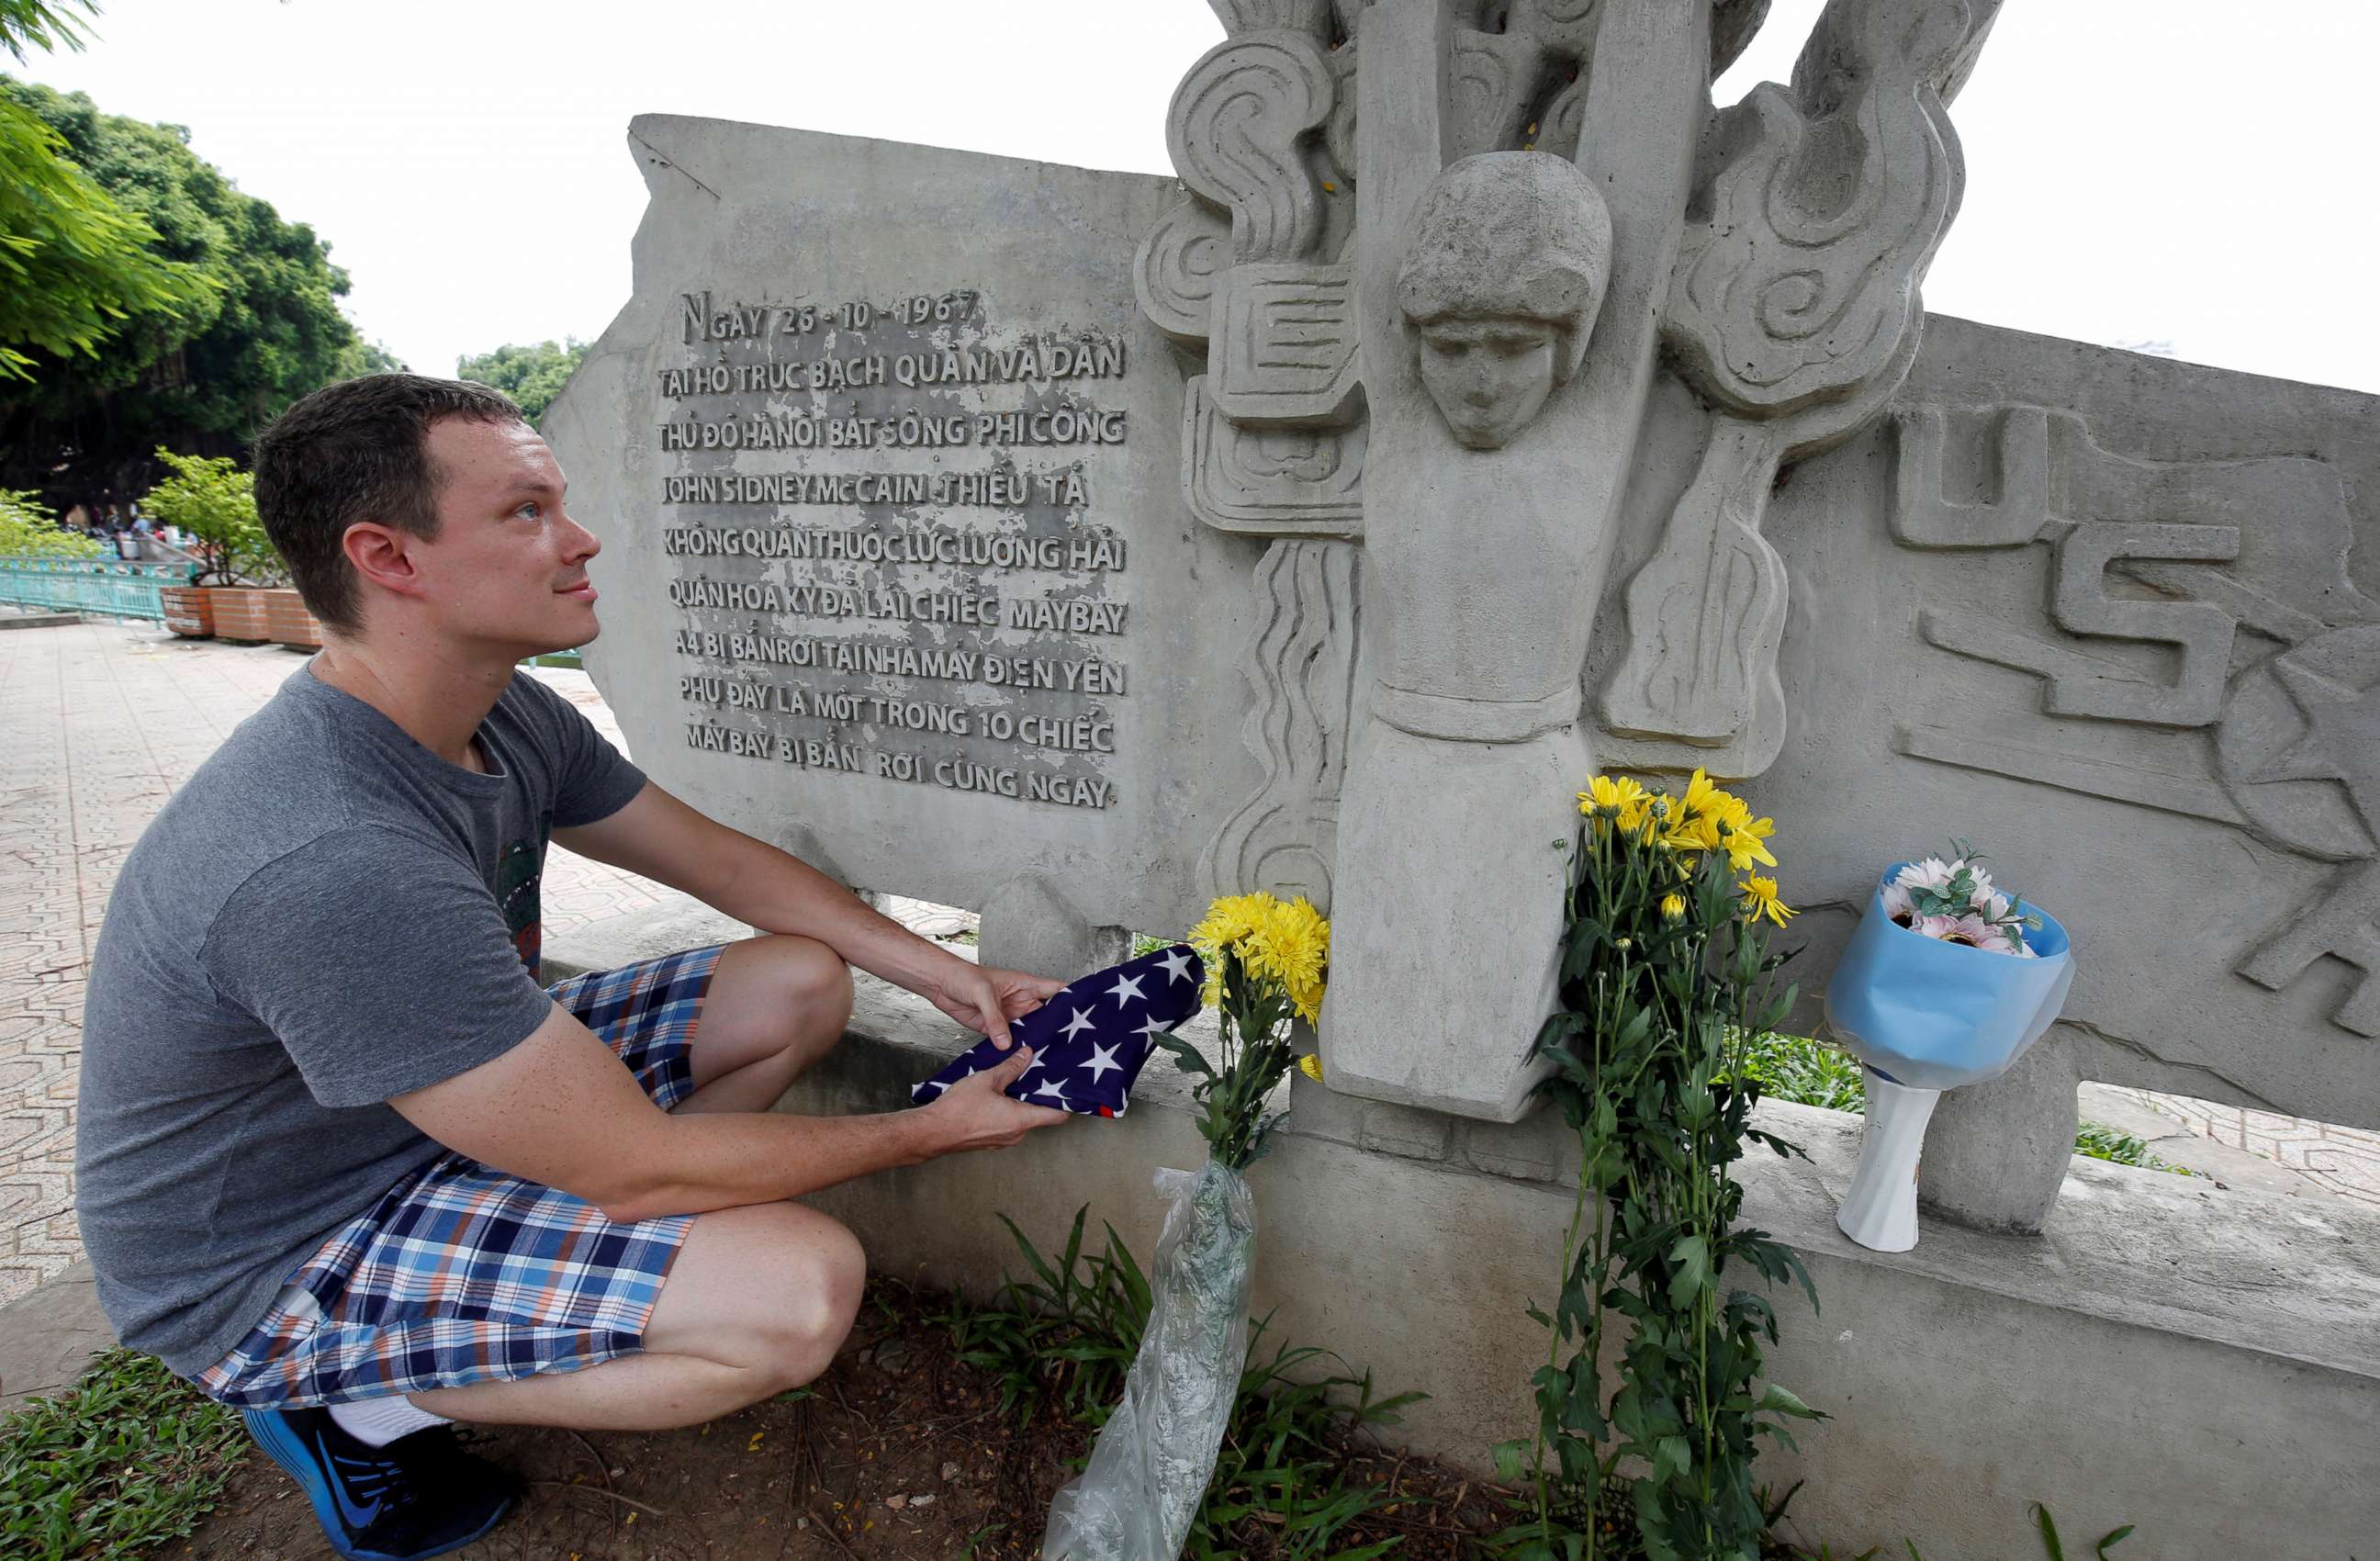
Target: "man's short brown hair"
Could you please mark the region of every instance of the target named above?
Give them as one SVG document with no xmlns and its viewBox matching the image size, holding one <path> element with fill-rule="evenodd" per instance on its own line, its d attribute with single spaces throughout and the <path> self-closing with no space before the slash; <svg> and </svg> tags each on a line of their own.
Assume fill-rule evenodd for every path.
<svg viewBox="0 0 2380 1561">
<path fill-rule="evenodd" d="M 256 501 L 261 521 L 308 607 L 325 625 L 351 633 L 361 625 L 357 579 L 342 551 L 344 534 L 356 522 L 370 520 L 433 539 L 439 531 L 438 493 L 444 478 L 427 451 L 431 425 L 446 417 L 496 422 L 526 420 L 516 404 L 483 384 L 396 372 L 369 375 L 325 387 L 299 400 L 258 436 L 253 448 Z"/>
</svg>

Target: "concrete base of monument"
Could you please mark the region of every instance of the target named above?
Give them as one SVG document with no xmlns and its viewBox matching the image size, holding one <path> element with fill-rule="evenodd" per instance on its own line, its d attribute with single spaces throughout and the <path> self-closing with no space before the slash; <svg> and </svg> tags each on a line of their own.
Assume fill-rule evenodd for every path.
<svg viewBox="0 0 2380 1561">
<path fill-rule="evenodd" d="M 2043 1237 L 1989 1236 L 1931 1220 L 1913 1252 L 1881 1254 L 1852 1244 L 1834 1225 L 1860 1149 L 1857 1117 L 1771 1105 L 1764 1123 L 1806 1149 L 1808 1161 L 1761 1155 L 1744 1163 L 1745 1216 L 1802 1252 L 1823 1303 L 1775 1296 L 1784 1340 L 1770 1352 L 1774 1376 L 1833 1419 L 1795 1428 L 1802 1450 L 1765 1454 L 1762 1471 L 1778 1490 L 1806 1481 L 1791 1509 L 1798 1532 L 1851 1550 L 1912 1538 L 1932 1561 L 1994 1560 L 2038 1552 L 2027 1504 L 2044 1502 L 2070 1536 L 2137 1522 L 2147 1553 L 2164 1558 L 2360 1555 L 2380 1527 L 2380 1490 L 2369 1478 L 2373 1427 L 2380 1424 L 2380 1210 L 2241 1191 L 2078 1158 Z M 1396 1433 L 1416 1448 L 1486 1470 L 1493 1443 L 1530 1432 L 1529 1373 L 1546 1360 L 1547 1338 L 1524 1308 L 1550 1300 L 1573 1202 L 1574 1147 L 1549 1113 L 1507 1127 L 1350 1098 L 1297 1079 L 1292 1117 L 1254 1172 L 1259 1224 L 1256 1313 L 1278 1310 L 1276 1337 L 1330 1348 L 1388 1391 L 1426 1390 Z M 1150 1172 L 1201 1158 L 1184 1079 L 1158 1059 L 1120 1120 L 1070 1122 L 1003 1153 L 964 1156 L 847 1183 L 811 1201 L 851 1224 L 879 1271 L 983 1295 L 1021 1263 L 999 1214 L 1050 1252 L 1081 1205 L 1147 1255 L 1161 1215 Z M 953 1024 L 921 1000 L 864 977 L 849 1041 L 786 1098 L 781 1109 L 822 1115 L 890 1109 L 963 1044 Z"/>
<path fill-rule="evenodd" d="M 540 978 L 549 984 L 596 970 L 610 970 L 689 950 L 738 940 L 753 936 L 755 929 L 697 902 L 687 902 L 658 911 L 650 910 L 611 916 L 557 935 L 541 953 Z"/>
</svg>

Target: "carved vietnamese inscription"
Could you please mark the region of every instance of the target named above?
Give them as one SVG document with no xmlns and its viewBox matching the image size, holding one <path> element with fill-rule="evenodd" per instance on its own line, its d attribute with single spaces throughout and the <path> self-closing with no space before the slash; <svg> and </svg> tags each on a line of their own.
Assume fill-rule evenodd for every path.
<svg viewBox="0 0 2380 1561">
<path fill-rule="evenodd" d="M 658 475 L 662 553 L 676 564 L 665 594 L 680 618 L 674 635 L 685 744 L 702 753 L 852 777 L 852 784 L 920 784 L 1070 808 L 1106 809 L 1120 800 L 1111 769 L 1130 683 L 1126 539 L 1095 507 L 1127 435 L 1124 342 L 1101 333 L 995 326 L 971 289 L 823 307 L 722 299 L 701 288 L 680 295 L 678 359 L 660 367 L 658 451 L 678 463 Z"/>
</svg>

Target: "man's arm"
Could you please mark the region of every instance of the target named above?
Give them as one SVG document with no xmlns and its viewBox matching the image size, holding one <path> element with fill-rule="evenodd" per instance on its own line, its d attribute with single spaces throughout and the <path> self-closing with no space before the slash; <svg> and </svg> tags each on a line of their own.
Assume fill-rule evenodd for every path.
<svg viewBox="0 0 2380 1561">
<path fill-rule="evenodd" d="M 593 824 L 554 831 L 553 840 L 572 851 L 677 888 L 731 916 L 771 932 L 810 937 L 832 949 L 849 963 L 927 998 L 956 1021 L 1009 1046 L 1008 1022 L 1030 1011 L 1064 986 L 1060 980 L 978 966 L 916 935 L 865 905 L 845 888 L 772 845 L 715 822 L 650 781 L 626 806 Z"/>
<path fill-rule="evenodd" d="M 1013 1145 L 1032 1129 L 1064 1120 L 1065 1112 L 1017 1103 L 1000 1093 L 1030 1064 L 1022 1047 L 995 1067 L 958 1083 L 926 1107 L 873 1116 L 808 1118 L 773 1113 L 674 1115 L 658 1108 L 609 1047 L 559 1005 L 526 1040 L 492 1060 L 389 1103 L 433 1141 L 499 1170 L 581 1196 L 615 1220 L 627 1221 L 788 1199 L 869 1173 L 961 1151 Z"/>
</svg>

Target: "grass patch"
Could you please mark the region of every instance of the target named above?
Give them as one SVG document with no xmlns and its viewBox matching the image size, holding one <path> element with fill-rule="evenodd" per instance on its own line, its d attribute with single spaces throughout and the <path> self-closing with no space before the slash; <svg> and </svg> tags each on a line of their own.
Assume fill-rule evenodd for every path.
<svg viewBox="0 0 2380 1561">
<path fill-rule="evenodd" d="M 2138 1168 L 2184 1176 L 2205 1178 L 2207 1173 L 2168 1161 L 2155 1155 L 2140 1137 L 2109 1125 L 2084 1120 L 2078 1125 L 2075 1155 Z"/>
<path fill-rule="evenodd" d="M 1196 1561 L 1250 1554 L 1363 1561 L 1386 1553 L 1394 1540 L 1339 1549 L 1357 1519 L 1398 1505 L 1400 1494 L 1352 1480 L 1346 1464 L 1351 1438 L 1373 1426 L 1395 1422 L 1399 1408 L 1423 1396 L 1410 1393 L 1376 1399 L 1370 1374 L 1312 1374 L 1317 1362 L 1339 1359 L 1322 1349 L 1278 1344 L 1263 1351 L 1269 1318 L 1255 1321 L 1231 1423 L 1184 1554 Z M 1064 1252 L 1046 1259 L 1005 1216 L 1032 1277 L 1007 1280 L 994 1306 L 976 1307 L 960 1299 L 935 1321 L 950 1328 L 961 1359 L 998 1373 L 1002 1411 L 1021 1429 L 1040 1414 L 1055 1414 L 1095 1432 L 1113 1410 L 1147 1325 L 1150 1306 L 1149 1283 L 1112 1226 L 1107 1227 L 1104 1251 L 1084 1250 L 1087 1209 L 1077 1211 Z"/>
<path fill-rule="evenodd" d="M 118 1348 L 100 1356 L 75 1385 L 55 1398 L 32 1399 L 0 1422 L 0 1554 L 24 1561 L 128 1561 L 172 1539 L 185 1537 L 213 1507 L 249 1444 L 237 1412 L 207 1399 L 153 1358 Z"/>
<path fill-rule="evenodd" d="M 1816 1039 L 1771 1034 L 1753 1038 L 1747 1047 L 1742 1074 L 1759 1083 L 1764 1097 L 1804 1105 L 1864 1114 L 1865 1098 L 1862 1064 L 1840 1049 Z"/>
<path fill-rule="evenodd" d="M 1748 1045 L 1743 1074 L 1759 1082 L 1767 1098 L 1864 1114 L 1865 1096 L 1861 1063 L 1840 1048 L 1816 1038 L 1769 1035 L 1754 1038 Z M 2162 1159 L 2140 1137 L 2108 1125 L 2086 1120 L 2078 1124 L 2074 1155 L 2181 1176 L 2204 1177 L 2205 1173 Z"/>
</svg>

